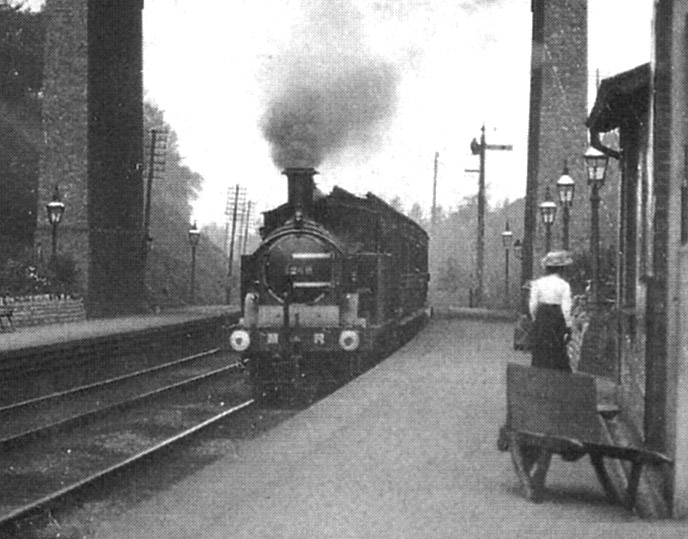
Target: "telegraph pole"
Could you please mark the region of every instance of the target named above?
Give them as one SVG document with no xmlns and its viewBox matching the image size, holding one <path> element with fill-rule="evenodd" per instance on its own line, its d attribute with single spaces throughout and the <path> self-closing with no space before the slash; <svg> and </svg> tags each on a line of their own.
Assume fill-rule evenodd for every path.
<svg viewBox="0 0 688 539">
<path fill-rule="evenodd" d="M 482 302 L 483 292 L 484 250 L 485 216 L 486 198 L 485 175 L 485 166 L 486 150 L 500 150 L 509 151 L 513 149 L 513 145 L 491 145 L 486 143 L 485 130 L 485 124 L 481 128 L 481 132 L 480 143 L 474 138 L 470 144 L 472 155 L 479 155 L 479 175 L 478 198 L 478 221 L 476 271 L 476 287 L 473 298 L 474 306 L 480 306 Z"/>
<path fill-rule="evenodd" d="M 238 207 L 242 203 L 245 196 L 245 190 L 243 189 L 237 184 L 234 190 L 234 200 L 232 205 L 229 193 L 228 194 L 226 213 L 228 219 L 226 229 L 228 232 L 230 225 L 229 215 L 232 214 L 231 221 L 231 235 L 229 239 L 228 269 L 227 270 L 226 297 L 226 303 L 230 305 L 231 299 L 231 293 L 233 266 L 234 248 L 236 231 Z"/>
<path fill-rule="evenodd" d="M 152 204 L 152 189 L 154 180 L 162 180 L 164 176 L 166 160 L 167 146 L 167 139 L 168 133 L 164 129 L 158 128 L 150 129 L 150 150 L 145 198 L 144 215 L 144 232 L 142 246 L 143 264 L 145 265 L 148 253 L 152 240 L 150 233 L 151 212 Z"/>
<path fill-rule="evenodd" d="M 433 187 L 432 209 L 431 212 L 431 231 L 434 235 L 436 225 L 437 209 L 437 201 L 436 197 L 437 193 L 437 186 L 438 164 L 439 152 L 435 151 L 434 162 Z"/>
<path fill-rule="evenodd" d="M 241 252 L 243 256 L 246 252 L 248 239 L 249 229 L 249 225 L 252 207 L 252 201 L 248 201 L 247 206 L 245 222 L 245 226 L 243 240 L 243 244 Z"/>
</svg>

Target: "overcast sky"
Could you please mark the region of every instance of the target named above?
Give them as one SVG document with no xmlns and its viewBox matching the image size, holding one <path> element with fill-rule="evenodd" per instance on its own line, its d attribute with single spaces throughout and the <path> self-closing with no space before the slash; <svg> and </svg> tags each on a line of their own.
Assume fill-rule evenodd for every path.
<svg viewBox="0 0 688 539">
<path fill-rule="evenodd" d="M 352 77 L 337 75 L 344 62 L 336 57 L 363 58 L 362 66 L 383 67 L 393 87 L 381 95 L 388 101 L 384 115 L 348 148 L 329 153 L 319 165 L 318 185 L 327 192 L 335 184 L 359 194 L 372 191 L 388 199 L 398 195 L 407 207 L 418 200 L 428 215 L 432 196 L 433 157 L 439 151 L 438 202 L 446 208 L 454 208 L 461 199 L 477 191 L 477 175 L 464 172 L 477 166 L 477 158 L 470 154 L 469 145 L 485 123 L 488 143 L 514 145 L 514 152 L 489 152 L 487 167 L 488 195 L 492 203 L 523 196 L 525 191 L 531 25 L 530 0 L 231 0 L 144 0 L 144 82 L 147 97 L 163 109 L 167 120 L 179 135 L 180 150 L 188 166 L 204 176 L 206 184 L 194 211 L 200 223 L 222 222 L 227 188 L 239 182 L 262 211 L 285 200 L 286 186 L 259 126 L 271 101 L 304 76 L 303 66 L 292 67 L 293 56 L 305 55 L 304 63 L 314 65 L 314 73 L 336 87 Z M 589 68 L 592 88 L 597 68 L 603 77 L 649 61 L 652 0 L 589 0 Z M 616 22 L 623 11 L 623 28 Z"/>
</svg>

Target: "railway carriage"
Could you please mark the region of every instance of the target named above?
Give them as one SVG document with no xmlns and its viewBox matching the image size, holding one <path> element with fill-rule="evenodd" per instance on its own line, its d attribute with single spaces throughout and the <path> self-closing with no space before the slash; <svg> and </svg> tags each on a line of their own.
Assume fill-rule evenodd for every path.
<svg viewBox="0 0 688 539">
<path fill-rule="evenodd" d="M 230 333 L 230 346 L 247 359 L 257 397 L 302 391 L 311 392 L 319 384 L 345 380 L 360 373 L 382 356 L 415 334 L 427 318 L 428 260 L 428 235 L 420 226 L 373 194 L 358 197 L 336 186 L 326 197 L 315 188 L 314 177 L 317 172 L 310 168 L 291 168 L 284 171 L 288 179 L 288 202 L 265 213 L 261 244 L 253 254 L 242 257 L 241 286 L 242 318 Z"/>
</svg>

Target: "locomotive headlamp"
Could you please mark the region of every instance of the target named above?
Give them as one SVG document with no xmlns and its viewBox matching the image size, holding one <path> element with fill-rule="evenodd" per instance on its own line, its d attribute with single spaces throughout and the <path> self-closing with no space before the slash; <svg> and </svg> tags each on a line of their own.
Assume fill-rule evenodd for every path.
<svg viewBox="0 0 688 539">
<path fill-rule="evenodd" d="M 360 342 L 360 337 L 358 332 L 354 330 L 343 330 L 340 335 L 339 340 L 339 344 L 342 349 L 348 352 L 354 351 L 359 348 Z"/>
<path fill-rule="evenodd" d="M 233 331 L 230 337 L 230 345 L 233 350 L 237 352 L 244 352 L 250 347 L 251 341 L 249 333 L 245 330 L 240 329 Z"/>
</svg>

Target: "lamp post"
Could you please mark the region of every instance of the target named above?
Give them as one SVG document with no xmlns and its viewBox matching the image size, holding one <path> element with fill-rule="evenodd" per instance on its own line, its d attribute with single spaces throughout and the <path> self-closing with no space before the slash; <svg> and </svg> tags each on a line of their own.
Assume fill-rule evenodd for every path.
<svg viewBox="0 0 688 539">
<path fill-rule="evenodd" d="M 595 306 L 599 306 L 600 302 L 600 287 L 599 278 L 600 264 L 599 241 L 599 206 L 600 200 L 599 189 L 603 186 L 609 157 L 591 146 L 584 155 L 586 165 L 588 184 L 591 188 L 590 200 L 591 204 L 591 237 L 592 273 L 592 281 L 593 301 Z"/>
<path fill-rule="evenodd" d="M 551 199 L 549 186 L 547 186 L 545 194 L 545 200 L 539 206 L 541 217 L 546 229 L 546 236 L 545 251 L 549 252 L 551 248 L 551 227 L 554 222 L 557 208 L 556 204 Z"/>
<path fill-rule="evenodd" d="M 505 252 L 505 308 L 508 309 L 510 305 L 509 290 L 509 251 L 511 247 L 513 239 L 513 233 L 510 229 L 508 219 L 505 225 L 505 229 L 502 233 L 502 240 Z"/>
<path fill-rule="evenodd" d="M 569 230 L 570 208 L 574 199 L 575 187 L 574 181 L 569 174 L 566 160 L 565 159 L 562 175 L 557 182 L 557 188 L 559 197 L 559 201 L 563 209 L 563 249 L 568 250 L 569 248 Z"/>
<path fill-rule="evenodd" d="M 191 266 L 190 289 L 190 304 L 195 304 L 195 276 L 196 254 L 196 249 L 200 239 L 200 232 L 197 228 L 195 220 L 188 232 L 188 237 L 191 248 Z"/>
<path fill-rule="evenodd" d="M 48 220 L 52 227 L 52 264 L 56 264 L 57 250 L 57 235 L 58 225 L 60 224 L 65 208 L 65 204 L 60 200 L 59 189 L 57 183 L 54 188 L 52 200 L 46 204 L 46 208 Z"/>
</svg>

